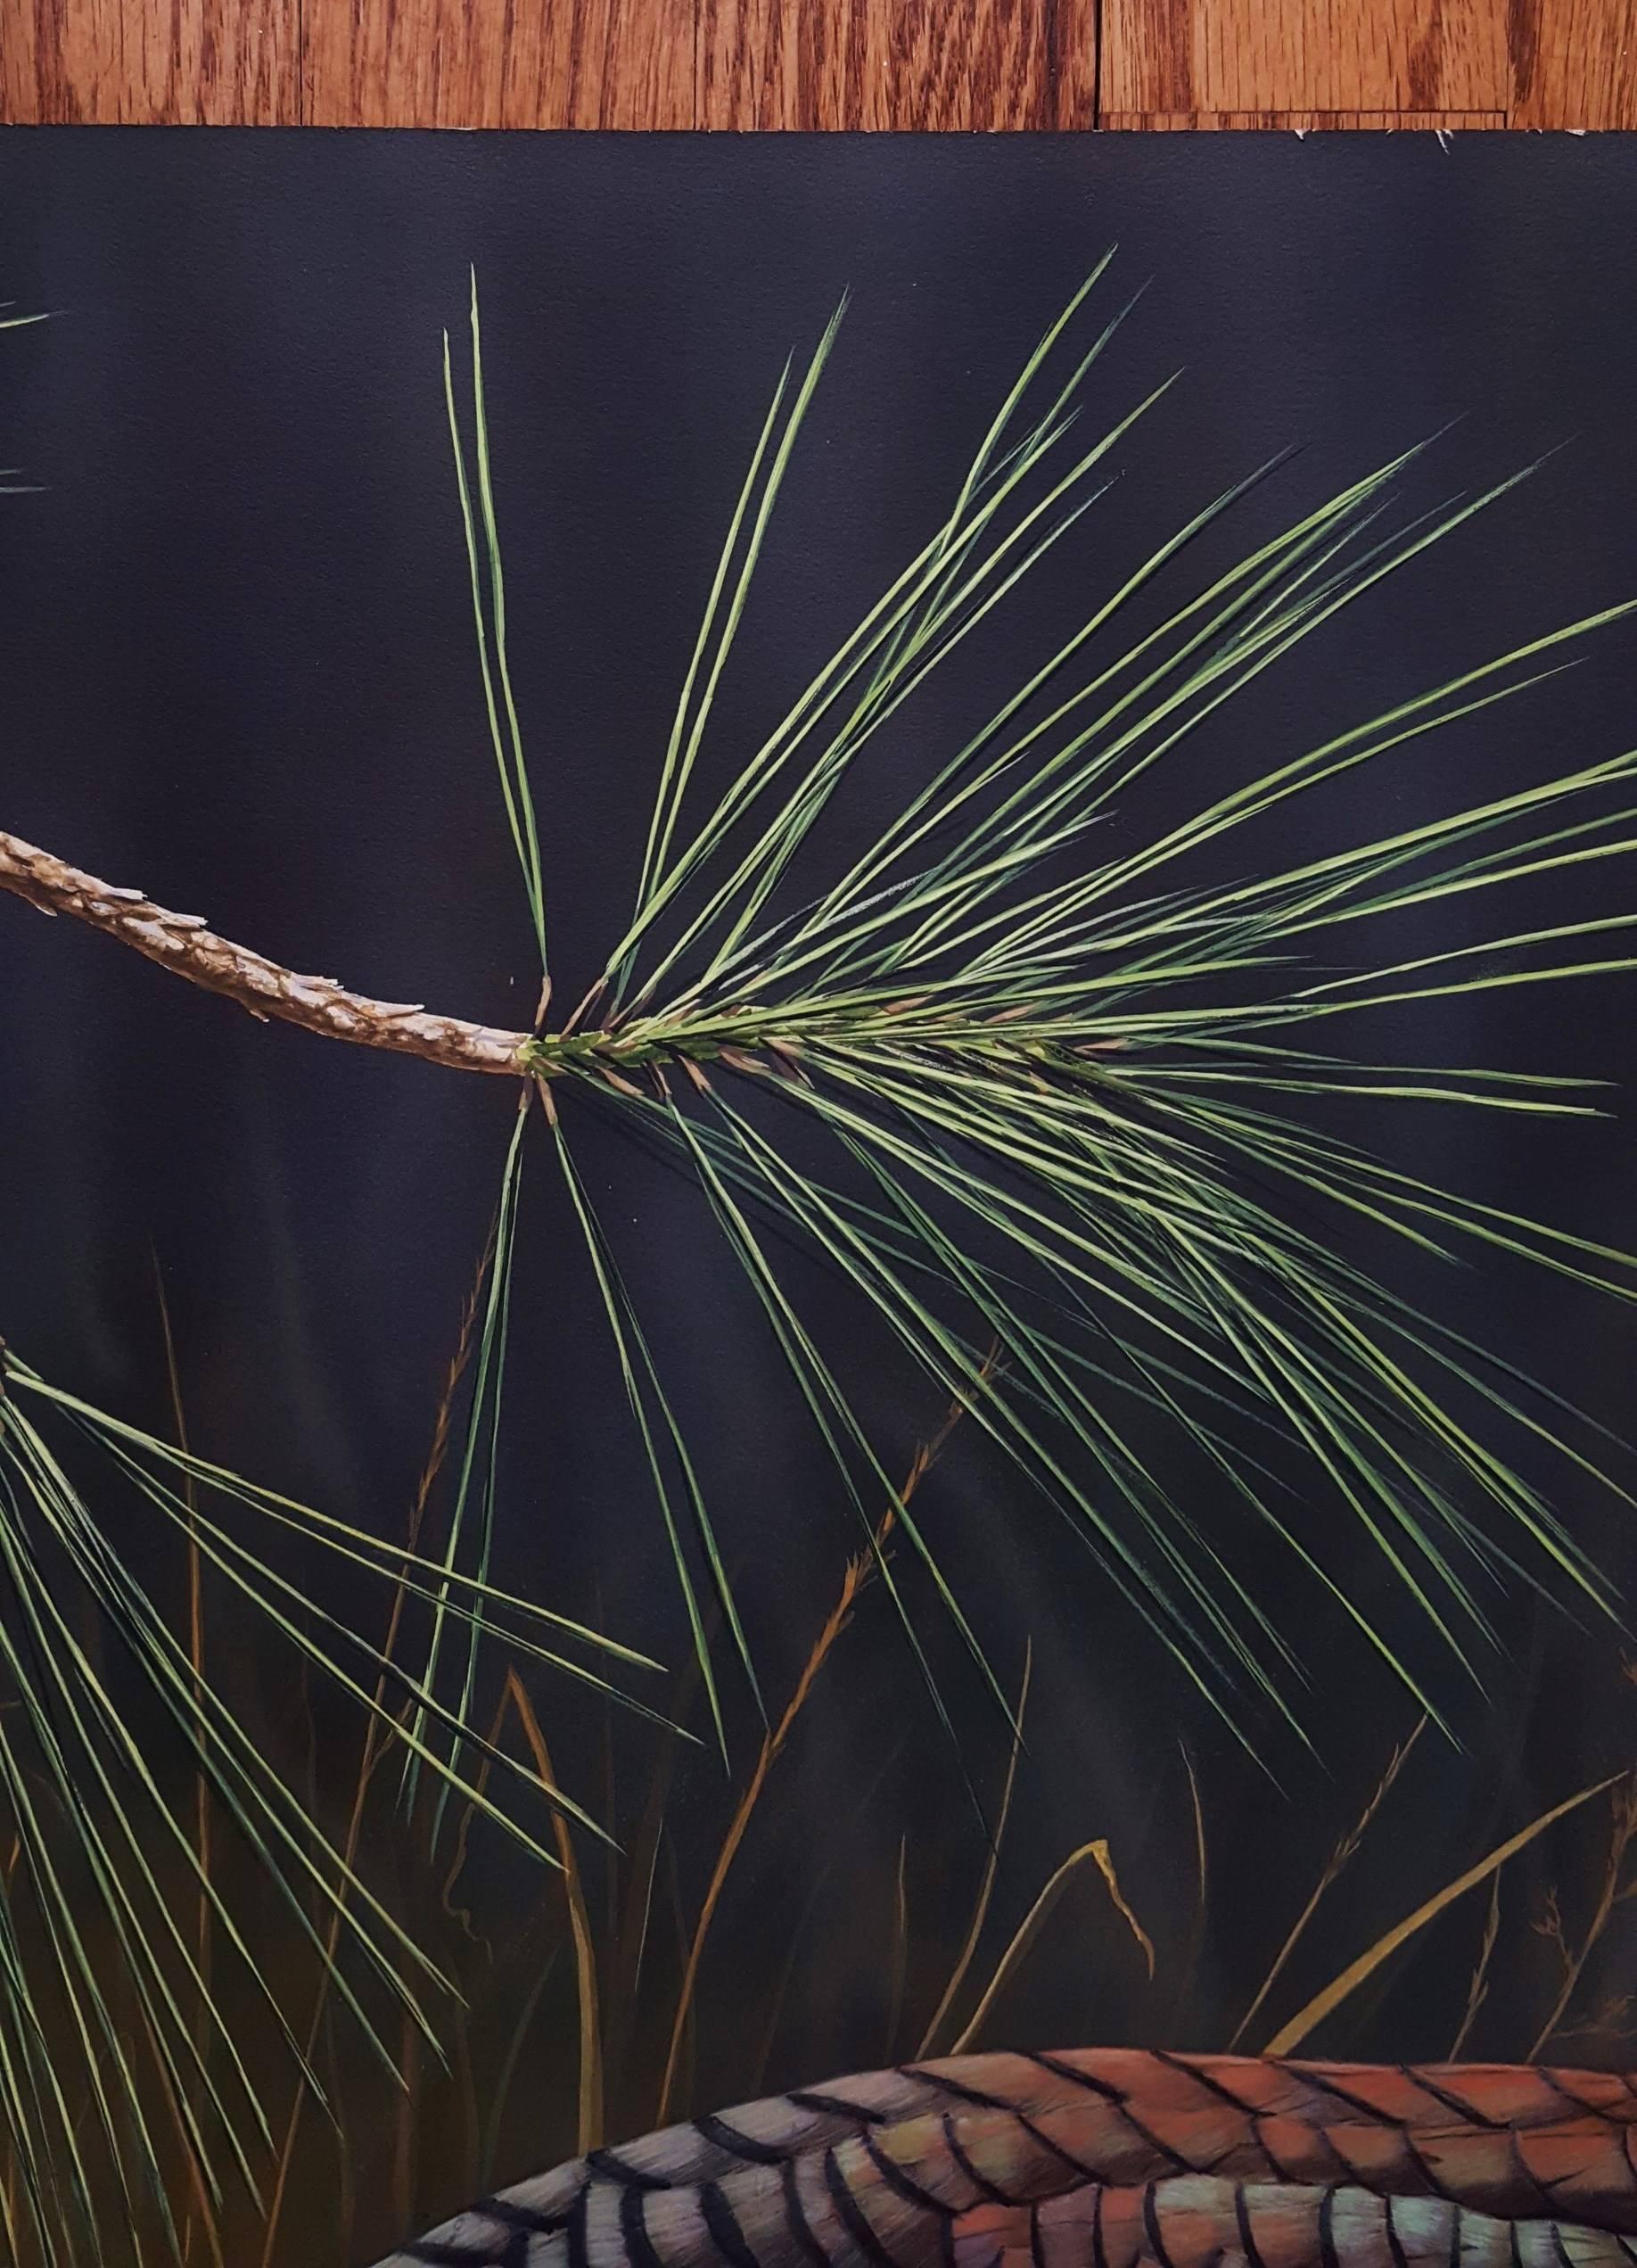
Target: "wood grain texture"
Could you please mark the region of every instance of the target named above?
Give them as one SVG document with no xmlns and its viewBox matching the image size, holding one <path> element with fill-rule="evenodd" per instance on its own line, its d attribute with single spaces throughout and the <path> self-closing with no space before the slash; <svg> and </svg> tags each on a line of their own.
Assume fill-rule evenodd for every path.
<svg viewBox="0 0 1637 2268">
<path fill-rule="evenodd" d="M 1637 0 L 0 0 L 0 121 L 218 123 L 622 128 L 1001 130 L 1025 129 L 1637 128 Z"/>
<path fill-rule="evenodd" d="M 1524 128 L 1567 127 L 1580 129 L 1637 128 L 1637 0 L 1511 0 L 1509 25 L 1515 82 L 1512 123 Z"/>
<path fill-rule="evenodd" d="M 1185 114 L 1200 121 L 1236 117 L 1369 114 L 1386 122 L 1410 121 L 1431 113 L 1480 115 L 1488 122 L 1505 122 L 1512 103 L 1508 22 L 1499 0 L 1104 0 L 1102 95 L 1105 112 L 1132 116 Z"/>
<path fill-rule="evenodd" d="M 289 124 L 300 120 L 300 0 L 0 0 L 0 121 L 9 124 L 83 123 Z"/>
<path fill-rule="evenodd" d="M 727 130 L 962 130 L 1075 129 L 1096 123 L 1098 29 L 1096 0 L 701 0 L 696 118 L 701 128 Z"/>
<path fill-rule="evenodd" d="M 1104 131 L 1130 132 L 1224 131 L 1273 132 L 1394 131 L 1408 128 L 1450 133 L 1464 130 L 1505 130 L 1511 122 L 1506 111 L 1379 111 L 1261 109 L 1230 111 L 1104 111 L 1098 123 Z"/>
<path fill-rule="evenodd" d="M 307 0 L 300 115 L 315 125 L 657 129 L 692 128 L 695 118 L 695 0 Z"/>
<path fill-rule="evenodd" d="M 1637 127 L 1637 0 L 1103 0 L 1099 124 L 1219 128 L 1541 128 L 1578 130 Z"/>
</svg>

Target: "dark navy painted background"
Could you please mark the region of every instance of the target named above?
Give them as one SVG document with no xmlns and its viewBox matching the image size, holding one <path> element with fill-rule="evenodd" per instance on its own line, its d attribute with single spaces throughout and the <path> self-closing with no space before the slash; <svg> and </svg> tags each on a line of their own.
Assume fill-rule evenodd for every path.
<svg viewBox="0 0 1637 2268">
<path fill-rule="evenodd" d="M 865 839 L 991 694 L 1173 524 L 1285 443 L 1302 450 L 1209 557 L 1454 420 L 1412 482 L 1427 505 L 1567 444 L 1524 490 L 1314 641 L 1197 741 L 1123 828 L 1158 824 L 1204 792 L 1538 631 L 1637 590 L 1637 151 L 1618 139 L 1370 137 L 618 138 L 26 132 L 0 136 L 0 291 L 52 322 L 0 337 L 3 452 L 41 491 L 4 500 L 0 528 L 0 824 L 298 966 L 478 1018 L 528 1022 L 531 946 L 483 726 L 441 394 L 439 331 L 464 321 L 468 260 L 479 269 L 515 679 L 543 818 L 559 983 L 586 977 L 629 905 L 652 779 L 733 491 L 777 368 L 851 287 L 853 305 L 794 467 L 713 737 L 719 771 L 791 696 L 939 515 L 1020 359 L 1097 255 L 1119 242 L 1108 300 L 1149 288 L 1090 389 L 1088 416 L 1115 416 L 1175 368 L 1183 379 L 1121 451 L 1122 481 L 1038 581 L 912 711 L 854 792 L 832 840 Z M 512 1117 L 506 1088 L 261 1027 L 92 936 L 0 899 L 0 1326 L 40 1367 L 126 1414 L 168 1422 L 152 1258 L 162 1264 L 198 1447 L 395 1531 L 408 1501 Z M 940 1479 L 937 1521 L 1007 1662 L 1032 1627 L 1043 1666 L 1019 1885 L 1085 1835 L 1115 1835 L 1138 1904 L 1182 1896 L 1190 1848 L 1177 1741 L 1186 1736 L 1225 1801 L 1222 1895 L 1194 2001 L 1164 2018 L 1171 2034 L 1212 2045 L 1266 1959 L 1270 1853 L 1312 1853 L 1410 1720 L 1403 1702 L 1298 1592 L 1321 1763 L 1274 1744 L 1280 1788 L 1239 1756 L 999 1472 L 958 1447 Z M 850 1537 L 750 1303 L 688 1192 L 591 1112 L 575 1139 L 702 1437 L 761 1637 L 776 1664 L 803 1652 Z M 529 1183 L 502 1576 L 545 1588 L 675 1661 L 686 1648 L 656 1521 L 557 1194 L 542 1169 Z M 861 1826 L 862 1759 L 936 1744 L 881 1626 L 792 1776 L 795 1816 L 816 1847 L 844 1832 L 833 1946 L 821 1932 L 778 2065 L 793 2077 L 875 2054 L 874 1985 L 850 1983 L 851 1881 L 876 1878 L 903 1830 L 969 1869 L 977 1834 L 951 1773 L 913 1771 Z M 1407 1813 L 1437 1880 L 1503 1821 L 1629 1758 L 1606 1637 L 1592 1651 L 1524 1602 L 1510 1610 L 1491 1698 L 1445 1687 L 1469 1749 L 1428 1771 Z M 1551 689 L 1416 750 L 1257 839 L 1260 855 L 1299 855 L 1637 738 L 1637 633 L 1614 631 Z M 1381 1128 L 1416 1167 L 1616 1243 L 1637 1238 L 1628 1091 L 1609 1124 L 1557 1131 L 1428 1112 Z M 1376 1043 L 1444 1060 L 1633 1076 L 1633 989 L 1608 982 L 1427 1010 Z M 1632 1401 L 1630 1323 L 1565 1283 L 1477 1270 L 1436 1287 L 1451 1310 L 1616 1425 Z M 1139 2037 L 1153 2002 L 1088 2003 L 1069 1944 L 1020 1986 L 1011 2028 L 1033 2037 Z M 819 1279 L 895 1461 L 940 1413 Z M 1387 1998 L 1378 2051 L 1435 2052 L 1450 2010 Z M 276 1749 L 296 1743 L 284 1694 L 251 1667 L 246 1693 Z M 1637 1551 L 1605 1511 L 1562 1502 L 1636 1576 Z M 966 1890 L 927 1926 L 957 1939 Z M 1460 908 L 1415 935 L 1458 942 Z M 974 1743 L 996 1736 L 970 1695 Z"/>
</svg>

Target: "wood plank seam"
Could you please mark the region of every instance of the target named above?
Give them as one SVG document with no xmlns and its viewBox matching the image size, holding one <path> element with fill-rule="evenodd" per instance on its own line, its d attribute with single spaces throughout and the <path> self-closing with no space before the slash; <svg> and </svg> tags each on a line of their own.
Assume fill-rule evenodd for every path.
<svg viewBox="0 0 1637 2268">
<path fill-rule="evenodd" d="M 0 0 L 0 120 L 14 123 L 212 123 L 708 129 L 1158 130 L 1600 129 L 1637 127 L 1637 0 Z"/>
</svg>

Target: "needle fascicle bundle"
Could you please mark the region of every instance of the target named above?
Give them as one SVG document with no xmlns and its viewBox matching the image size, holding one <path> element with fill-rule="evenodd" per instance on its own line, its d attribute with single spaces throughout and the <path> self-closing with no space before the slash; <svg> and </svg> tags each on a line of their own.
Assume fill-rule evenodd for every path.
<svg viewBox="0 0 1637 2268">
<path fill-rule="evenodd" d="M 1376 714 L 1228 782 L 1213 763 L 1197 805 L 1145 834 L 1134 790 L 1292 650 L 1514 490 L 1525 474 L 1406 517 L 1398 498 L 1422 446 L 1406 449 L 1190 585 L 1192 547 L 1274 468 L 1254 467 L 1102 587 L 1078 627 L 939 760 L 868 849 L 835 871 L 813 832 L 859 764 L 936 670 L 1097 505 L 1121 440 L 1169 388 L 1102 423 L 1083 400 L 1126 309 L 1078 340 L 1105 259 L 1046 333 L 983 435 L 947 513 L 714 799 L 701 796 L 699 758 L 797 436 L 836 336 L 838 314 L 800 376 L 786 366 L 738 493 L 662 760 L 630 919 L 580 1005 L 525 1044 L 616 1343 L 720 1729 L 703 1600 L 709 1591 L 752 1685 L 755 1669 L 710 1507 L 612 1245 L 572 1159 L 563 1090 L 586 1085 L 685 1160 L 754 1292 L 867 1537 L 894 1485 L 830 1359 L 800 1315 L 768 1228 L 806 1240 L 1019 1475 L 1021 1492 L 1062 1516 L 1193 1683 L 1238 1722 L 1244 1697 L 1288 1714 L 1296 1658 L 1239 1571 L 1229 1533 L 1245 1511 L 1293 1555 L 1437 1719 L 1410 1629 L 1368 1604 L 1352 1538 L 1387 1563 L 1400 1599 L 1476 1675 L 1486 1583 L 1518 1575 L 1613 1612 L 1613 1588 L 1504 1448 L 1511 1434 L 1601 1480 L 1568 1412 L 1350 1258 L 1351 1233 L 1447 1257 L 1518 1256 L 1624 1299 L 1635 1281 L 1629 1256 L 1423 1179 L 1411 1152 L 1380 1155 L 1334 1131 L 1338 1098 L 1567 1117 L 1593 1110 L 1584 1083 L 1501 1068 L 1373 1062 L 1345 1052 L 1350 1018 L 1632 966 L 1626 913 L 1508 925 L 1492 914 L 1507 884 L 1560 878 L 1635 847 L 1633 748 L 1271 872 L 1259 865 L 1257 826 L 1310 794 L 1542 684 L 1584 639 L 1633 611 L 1626 600 L 1406 689 Z M 510 679 L 474 294 L 472 310 L 474 452 L 464 444 L 446 341 L 446 374 L 494 745 L 545 967 L 543 862 Z M 1255 1452 L 1272 1438 L 1305 1453 L 1314 1495 L 1352 1523 L 1306 1518 Z M 922 1519 L 905 1516 L 902 1541 L 1000 1693 Z M 1157 1415 L 1187 1444 L 1209 1489 L 1179 1502 L 1144 1451 Z M 1394 917 L 1455 904 L 1460 941 L 1428 953 Z M 882 1567 L 942 1712 L 900 1576 Z M 829 1138 L 835 1174 L 814 1173 L 810 1126 Z"/>
</svg>

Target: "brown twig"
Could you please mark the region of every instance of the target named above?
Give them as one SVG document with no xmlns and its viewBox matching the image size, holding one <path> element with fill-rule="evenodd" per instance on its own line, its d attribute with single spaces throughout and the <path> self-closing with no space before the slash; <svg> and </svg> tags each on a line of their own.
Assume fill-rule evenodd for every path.
<svg viewBox="0 0 1637 2268">
<path fill-rule="evenodd" d="M 647 1097 L 631 1076 L 646 1068 L 663 1087 L 662 1063 L 673 1060 L 708 1092 L 695 1053 L 741 1073 L 810 1084 L 802 1066 L 802 1035 L 781 1028 L 782 1012 L 733 1003 L 688 1017 L 700 1004 L 693 994 L 660 1015 L 632 1019 L 629 1008 L 601 1027 L 579 1028 L 596 989 L 556 1034 L 542 1028 L 551 991 L 544 985 L 532 1031 L 503 1028 L 352 992 L 334 978 L 297 972 L 210 929 L 203 917 L 174 912 L 136 889 L 116 887 L 15 836 L 0 831 L 0 887 L 49 915 L 65 914 L 100 931 L 196 986 L 229 999 L 259 1019 L 288 1021 L 319 1035 L 415 1057 L 457 1069 L 541 1081 L 578 1073 L 635 1100 Z M 1066 1050 L 1054 1031 L 1015 1020 L 1038 1012 L 1038 1003 L 1026 1003 L 998 1019 L 954 1014 L 899 1031 L 895 1016 L 925 1002 L 905 1002 L 888 1013 L 878 1035 L 924 1045 L 953 1043 L 968 1056 L 975 1048 L 991 1067 L 1049 1093 L 1041 1071 L 1125 1043 L 1118 1039 Z"/>
<path fill-rule="evenodd" d="M 199 917 L 169 911 L 137 890 L 116 887 L 13 836 L 0 831 L 0 887 L 49 915 L 66 914 L 117 940 L 197 986 L 225 996 L 259 1019 L 288 1021 L 321 1035 L 407 1054 L 464 1070 L 514 1076 L 520 1075 L 519 1051 L 527 1048 L 531 1035 L 429 1012 L 421 1004 L 387 1002 L 347 990 L 336 979 L 297 973 L 215 933 Z"/>
</svg>

